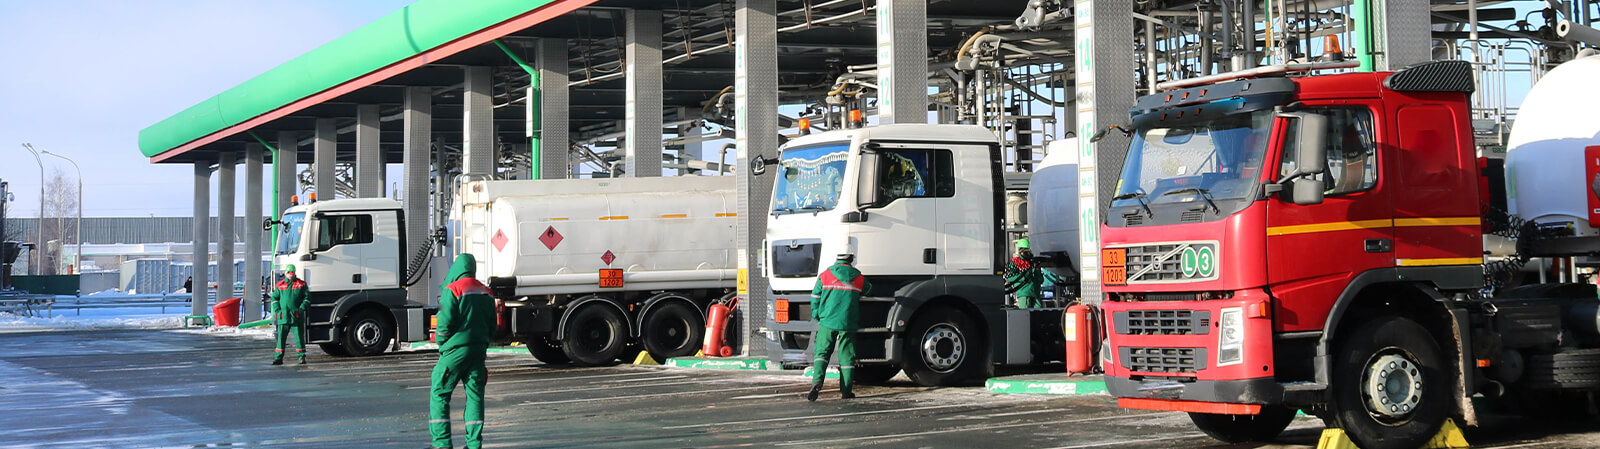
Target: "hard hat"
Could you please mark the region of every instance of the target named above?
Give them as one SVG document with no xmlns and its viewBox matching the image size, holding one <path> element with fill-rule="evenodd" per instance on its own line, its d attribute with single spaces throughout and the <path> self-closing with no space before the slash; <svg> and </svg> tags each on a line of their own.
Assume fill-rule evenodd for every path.
<svg viewBox="0 0 1600 449">
<path fill-rule="evenodd" d="M 291 273 L 293 273 L 297 271 L 295 266 L 291 264 L 286 267 L 286 272 Z"/>
<path fill-rule="evenodd" d="M 1016 241 L 1016 249 L 1030 249 L 1030 243 L 1028 238 L 1024 237 Z"/>
<path fill-rule="evenodd" d="M 847 263 L 852 263 L 855 259 L 855 255 L 848 253 L 837 254 L 836 260 Z"/>
</svg>

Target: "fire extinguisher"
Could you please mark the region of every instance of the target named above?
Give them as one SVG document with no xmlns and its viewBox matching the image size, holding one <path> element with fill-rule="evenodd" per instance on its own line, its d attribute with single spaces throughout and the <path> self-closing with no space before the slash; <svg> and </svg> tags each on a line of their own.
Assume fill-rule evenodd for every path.
<svg viewBox="0 0 1600 449">
<path fill-rule="evenodd" d="M 728 357 L 732 355 L 732 348 L 726 345 L 725 337 L 725 330 L 729 318 L 739 302 L 739 297 L 734 297 L 728 304 L 714 303 L 709 307 L 706 323 L 705 337 L 702 350 L 707 356 L 718 357 Z"/>
<path fill-rule="evenodd" d="M 1067 307 L 1064 312 L 1063 321 L 1063 327 L 1065 342 L 1065 360 L 1066 370 L 1070 374 L 1092 373 L 1094 357 L 1094 333 L 1092 327 L 1092 316 L 1095 312 L 1093 308 L 1080 302 Z"/>
</svg>

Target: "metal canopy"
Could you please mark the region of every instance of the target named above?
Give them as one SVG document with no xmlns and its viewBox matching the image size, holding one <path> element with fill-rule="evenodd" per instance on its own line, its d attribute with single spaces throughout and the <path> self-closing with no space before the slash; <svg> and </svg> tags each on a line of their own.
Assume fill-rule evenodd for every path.
<svg viewBox="0 0 1600 449">
<path fill-rule="evenodd" d="M 195 111 L 195 107 L 141 132 L 141 150 L 156 163 L 187 163 L 214 159 L 222 152 L 243 153 L 246 144 L 256 143 L 250 132 L 276 144 L 277 131 L 293 131 L 301 141 L 300 161 L 311 160 L 310 136 L 317 118 L 338 119 L 340 160 L 352 160 L 355 149 L 353 128 L 357 104 L 380 104 L 382 152 L 386 163 L 401 163 L 401 103 L 405 87 L 418 86 L 434 88 L 433 137 L 448 143 L 461 141 L 462 66 L 494 66 L 497 133 L 501 143 L 524 143 L 526 75 L 492 40 L 497 39 L 526 61 L 534 61 L 534 48 L 539 38 L 559 38 L 567 41 L 570 76 L 570 127 L 574 143 L 621 131 L 625 87 L 620 71 L 624 11 L 629 8 L 660 9 L 663 14 L 663 103 L 667 122 L 699 119 L 702 109 L 733 83 L 733 56 L 729 43 L 733 18 L 732 1 L 552 0 L 519 3 L 521 10 L 507 9 L 504 1 L 424 0 L 316 50 L 321 51 L 398 16 L 448 3 L 462 16 L 503 14 L 511 18 L 487 26 L 455 30 L 445 47 L 474 39 L 482 42 L 454 50 L 438 48 L 414 52 L 413 58 L 433 57 L 404 70 L 393 70 L 411 59 L 403 59 L 377 70 L 344 77 L 305 96 L 281 99 L 282 104 L 250 118 L 198 127 L 194 138 L 151 143 L 146 134 Z M 874 3 L 857 0 L 778 0 L 780 97 L 785 104 L 818 100 L 848 66 L 875 64 Z M 1027 0 L 956 1 L 931 1 L 928 9 L 928 40 L 931 56 L 952 53 L 966 36 L 989 25 L 1009 23 L 1025 7 Z M 330 89 L 357 84 L 362 85 L 337 96 L 326 95 Z M 281 70 L 317 52 L 312 52 L 273 70 Z M 509 30 L 503 28 L 516 21 L 532 24 Z M 223 98 L 250 83 L 217 96 Z"/>
</svg>

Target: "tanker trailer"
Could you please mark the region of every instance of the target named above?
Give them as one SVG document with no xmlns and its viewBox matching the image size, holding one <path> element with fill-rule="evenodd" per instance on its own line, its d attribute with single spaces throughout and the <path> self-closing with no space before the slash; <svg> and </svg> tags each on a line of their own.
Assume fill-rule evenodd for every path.
<svg viewBox="0 0 1600 449">
<path fill-rule="evenodd" d="M 535 357 L 547 363 L 573 362 L 582 365 L 606 365 L 644 350 L 657 360 L 694 354 L 702 342 L 705 311 L 713 301 L 730 299 L 737 279 L 737 265 L 734 228 L 737 208 L 734 177 L 673 177 L 513 181 L 473 181 L 464 184 L 453 213 L 454 252 L 476 255 L 479 276 L 491 289 L 501 307 L 501 340 L 524 342 Z"/>
</svg>

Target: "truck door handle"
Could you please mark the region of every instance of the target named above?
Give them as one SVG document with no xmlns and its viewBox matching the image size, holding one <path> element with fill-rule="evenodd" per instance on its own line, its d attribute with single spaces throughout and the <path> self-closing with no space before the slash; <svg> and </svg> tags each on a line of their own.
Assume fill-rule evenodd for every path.
<svg viewBox="0 0 1600 449">
<path fill-rule="evenodd" d="M 1366 239 L 1364 242 L 1364 248 L 1367 253 L 1385 253 L 1393 251 L 1393 243 L 1391 239 L 1383 238 L 1378 239 Z"/>
<path fill-rule="evenodd" d="M 923 252 L 923 262 L 927 264 L 933 264 L 937 262 L 937 257 L 936 248 L 925 248 Z"/>
<path fill-rule="evenodd" d="M 353 274 L 352 277 L 352 283 L 361 283 L 362 281 L 362 275 L 360 274 Z"/>
</svg>

